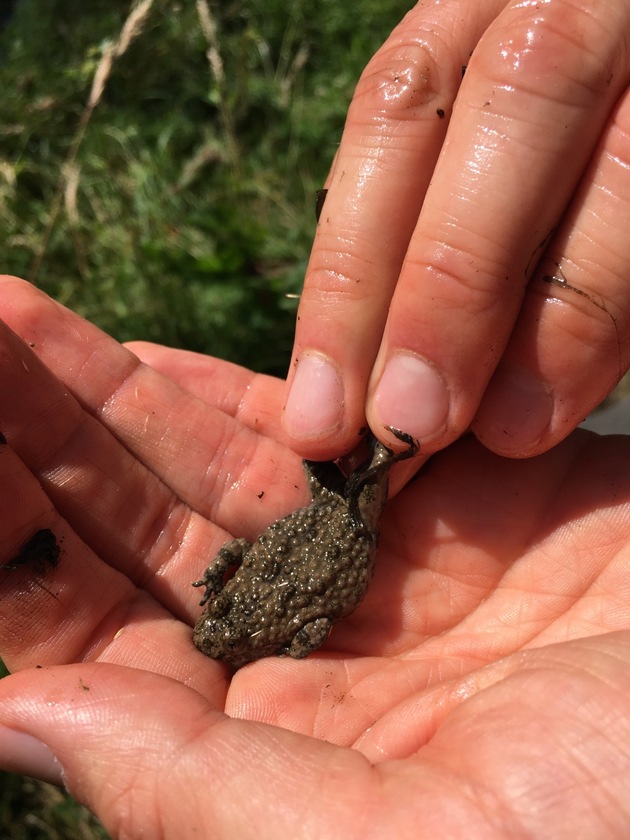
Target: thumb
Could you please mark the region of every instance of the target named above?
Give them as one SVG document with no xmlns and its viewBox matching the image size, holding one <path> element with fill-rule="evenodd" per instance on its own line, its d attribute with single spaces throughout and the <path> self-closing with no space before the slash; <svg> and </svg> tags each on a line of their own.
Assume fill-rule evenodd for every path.
<svg viewBox="0 0 630 840">
<path fill-rule="evenodd" d="M 263 724 L 230 719 L 194 690 L 165 676 L 105 663 L 82 663 L 19 672 L 0 681 L 0 765 L 4 769 L 37 776 L 66 786 L 71 793 L 94 812 L 112 836 L 119 838 L 257 837 L 298 837 L 304 825 L 304 806 L 317 790 L 328 799 L 335 794 L 329 775 L 332 762 L 346 778 L 362 767 L 364 780 L 369 764 L 355 752 Z M 352 836 L 350 815 L 336 812 L 333 823 L 340 836 Z M 322 807 L 314 819 L 316 834 L 330 831 L 332 814 Z"/>
<path fill-rule="evenodd" d="M 97 815 L 111 834 L 117 837 L 160 836 L 187 836 L 179 821 L 179 831 L 166 832 L 165 822 L 171 815 L 179 820 L 184 816 L 192 832 L 197 810 L 190 778 L 200 771 L 194 760 L 194 744 L 199 735 L 224 719 L 224 715 L 211 709 L 207 701 L 194 691 L 169 678 L 125 667 L 101 663 L 88 663 L 29 670 L 7 677 L 0 682 L 0 762 L 4 769 L 33 775 L 64 786 Z M 175 771 L 186 766 L 186 744 L 191 745 L 187 784 L 179 784 L 183 776 Z"/>
</svg>

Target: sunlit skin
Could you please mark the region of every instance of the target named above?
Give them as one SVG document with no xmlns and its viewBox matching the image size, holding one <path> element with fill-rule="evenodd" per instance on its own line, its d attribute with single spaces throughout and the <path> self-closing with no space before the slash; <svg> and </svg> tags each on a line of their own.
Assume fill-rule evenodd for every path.
<svg viewBox="0 0 630 840">
<path fill-rule="evenodd" d="M 621 0 L 426 0 L 412 10 L 370 62 L 358 86 L 331 173 L 300 303 L 295 346 L 287 384 L 215 359 L 139 342 L 123 347 L 22 280 L 0 279 L 0 521 L 0 652 L 13 674 L 0 682 L 0 766 L 65 784 L 119 838 L 381 838 L 467 840 L 630 837 L 627 781 L 630 770 L 630 441 L 573 430 L 629 367 L 630 1 Z M 402 448 L 385 427 L 401 428 L 421 442 L 421 455 L 394 468 L 373 581 L 357 612 L 336 624 L 324 646 L 304 660 L 265 658 L 232 673 L 194 648 L 191 629 L 199 614 L 199 592 L 191 586 L 220 546 L 235 537 L 255 538 L 269 523 L 307 502 L 300 458 L 329 459 L 350 452 L 365 421 L 387 446 Z M 60 548 L 57 564 L 18 563 L 34 534 L 51 531 Z"/>
<path fill-rule="evenodd" d="M 0 682 L 0 759 L 3 767 L 61 780 L 118 836 L 297 837 L 305 830 L 322 837 L 625 837 L 630 827 L 626 780 L 630 756 L 630 591 L 626 583 L 630 549 L 630 443 L 624 438 L 602 438 L 580 431 L 546 455 L 523 461 L 499 458 L 469 436 L 428 462 L 419 477 L 392 499 L 384 517 L 375 579 L 362 606 L 334 629 L 325 647 L 305 660 L 264 658 L 235 674 L 196 651 L 190 638 L 200 594 L 190 585 L 212 552 L 230 536 L 247 535 L 306 499 L 299 459 L 281 440 L 276 422 L 284 384 L 211 358 L 141 343 L 125 348 L 23 282 L 7 279 L 0 284 L 1 340 L 0 425 L 8 443 L 1 447 L 2 561 L 9 561 L 33 531 L 50 527 L 62 544 L 59 564 L 39 577 L 30 569 L 7 570 L 0 579 L 0 648 L 13 675 Z"/>
<path fill-rule="evenodd" d="M 385 443 L 395 443 L 383 427 L 403 428 L 420 441 L 424 452 L 438 451 L 469 429 L 491 450 L 515 458 L 543 453 L 569 434 L 608 393 L 629 365 L 630 161 L 630 4 L 625 0 L 518 0 L 432 0 L 416 4 L 365 68 L 352 102 L 341 142 L 325 185 L 327 190 L 302 293 L 283 421 L 292 448 L 309 458 L 332 458 L 352 448 L 356 429 L 366 421 Z M 564 286 L 548 283 L 548 277 L 564 278 Z"/>
</svg>

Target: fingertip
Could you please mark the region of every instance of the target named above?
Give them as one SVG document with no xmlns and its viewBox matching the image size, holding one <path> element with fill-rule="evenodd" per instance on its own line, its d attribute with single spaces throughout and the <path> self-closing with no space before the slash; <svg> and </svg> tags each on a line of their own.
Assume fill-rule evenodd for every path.
<svg viewBox="0 0 630 840">
<path fill-rule="evenodd" d="M 310 443 L 329 436 L 342 426 L 344 411 L 344 383 L 340 372 L 333 360 L 321 353 L 315 352 L 305 352 L 298 358 L 283 414 L 283 423 L 286 434 L 293 441 L 299 444 Z"/>
<path fill-rule="evenodd" d="M 518 458 L 537 454 L 545 448 L 543 444 L 552 420 L 554 409 L 553 393 L 540 378 L 526 369 L 512 365 L 504 365 L 497 370 L 485 394 L 472 426 L 472 431 L 484 446 L 499 455 Z"/>
<path fill-rule="evenodd" d="M 444 430 L 447 423 L 450 405 L 450 396 L 446 384 L 437 370 L 429 361 L 415 354 L 399 352 L 389 356 L 368 407 L 368 417 L 373 430 L 390 427 L 400 429 L 420 442 L 437 437 Z"/>
</svg>

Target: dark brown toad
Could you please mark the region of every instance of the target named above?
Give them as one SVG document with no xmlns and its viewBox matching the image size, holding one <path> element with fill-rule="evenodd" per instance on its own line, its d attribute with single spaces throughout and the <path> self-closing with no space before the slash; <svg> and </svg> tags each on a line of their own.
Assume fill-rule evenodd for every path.
<svg viewBox="0 0 630 840">
<path fill-rule="evenodd" d="M 408 448 L 397 454 L 374 439 L 371 457 L 346 478 L 334 462 L 303 461 L 303 465 L 313 502 L 268 526 L 253 545 L 244 539 L 236 539 L 223 546 L 200 580 L 192 585 L 206 587 L 201 604 L 205 608 L 194 629 L 194 643 L 206 656 L 224 661 L 237 668 L 259 658 L 275 655 L 303 658 L 324 643 L 334 622 L 353 612 L 364 596 L 373 573 L 380 518 L 387 500 L 389 471 L 393 464 L 417 454 L 419 444 L 402 431 L 388 428 L 398 439 L 408 444 Z M 225 574 L 236 567 L 234 574 L 224 583 Z"/>
</svg>

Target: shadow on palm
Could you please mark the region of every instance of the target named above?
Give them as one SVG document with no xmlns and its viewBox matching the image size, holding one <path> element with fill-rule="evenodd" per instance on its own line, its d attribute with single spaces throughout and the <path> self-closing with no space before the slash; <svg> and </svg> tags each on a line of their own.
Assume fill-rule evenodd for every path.
<svg viewBox="0 0 630 840">
<path fill-rule="evenodd" d="M 221 544 L 234 536 L 253 538 L 270 522 L 307 501 L 298 458 L 278 441 L 278 421 L 283 399 L 282 383 L 220 361 L 148 345 L 132 345 L 135 355 L 25 283 L 5 279 L 7 305 L 1 313 L 20 338 L 3 332 L 2 430 L 10 443 L 4 450 L 2 495 L 7 561 L 30 532 L 47 526 L 63 540 L 63 555 L 46 590 L 4 578 L 0 628 L 2 651 L 12 669 L 85 661 L 110 662 L 179 680 L 233 715 L 276 724 L 348 745 L 408 703 L 422 703 L 434 693 L 456 691 L 485 666 L 518 652 L 626 628 L 630 609 L 626 578 L 630 483 L 628 438 L 601 438 L 579 431 L 546 455 L 522 461 L 498 458 L 467 437 L 431 459 L 417 478 L 391 501 L 383 518 L 375 576 L 366 598 L 355 613 L 335 626 L 325 646 L 305 661 L 271 658 L 251 664 L 230 679 L 227 668 L 202 656 L 192 645 L 190 626 L 199 614 L 199 593 L 191 587 Z"/>
<path fill-rule="evenodd" d="M 227 710 L 239 716 L 257 719 L 328 739 L 334 730 L 336 743 L 354 744 L 377 722 L 392 716 L 398 727 L 396 708 L 434 693 L 455 691 L 470 675 L 517 652 L 625 628 L 630 614 L 630 599 L 626 582 L 630 512 L 630 437 L 598 437 L 579 430 L 550 453 L 523 461 L 503 459 L 485 450 L 473 437 L 465 438 L 431 459 L 411 483 L 390 502 L 382 521 L 380 546 L 374 579 L 366 597 L 355 613 L 335 626 L 325 646 L 304 662 L 268 658 L 237 672 L 228 695 Z"/>
</svg>

